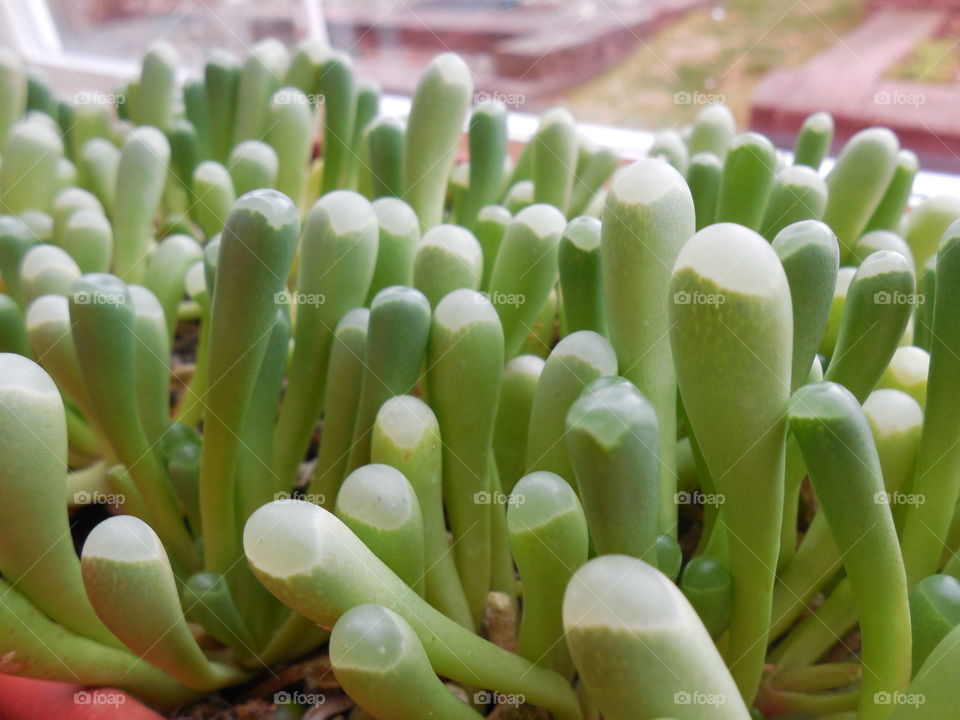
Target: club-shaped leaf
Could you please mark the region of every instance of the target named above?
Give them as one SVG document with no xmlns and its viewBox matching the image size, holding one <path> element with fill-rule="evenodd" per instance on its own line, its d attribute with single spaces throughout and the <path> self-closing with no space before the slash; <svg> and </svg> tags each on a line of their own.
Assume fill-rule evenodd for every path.
<svg viewBox="0 0 960 720">
<path fill-rule="evenodd" d="M 829 151 L 833 139 L 834 129 L 834 122 L 832 116 L 825 112 L 816 112 L 806 118 L 797 134 L 793 151 L 793 159 L 794 165 L 803 165 L 818 171 Z"/>
<path fill-rule="evenodd" d="M 36 117 L 29 117 L 10 128 L 2 154 L 3 163 L 0 167 L 0 211 L 16 216 L 28 210 L 48 211 L 58 189 L 56 178 L 58 161 L 63 152 L 62 142 L 56 130 Z"/>
<path fill-rule="evenodd" d="M 430 604 L 468 629 L 473 629 L 473 623 L 447 536 L 442 497 L 441 441 L 438 422 L 432 410 L 422 400 L 409 396 L 397 396 L 385 402 L 378 413 L 373 429 L 371 461 L 391 466 L 403 473 L 413 487 L 419 502 L 424 532 L 425 560 L 425 597 Z"/>
<path fill-rule="evenodd" d="M 566 413 L 566 441 L 592 538 L 598 554 L 623 554 L 641 558 L 656 566 L 660 497 L 659 429 L 654 409 L 634 385 L 625 379 L 609 377 L 594 381 Z"/>
<path fill-rule="evenodd" d="M 19 283 L 23 304 L 27 305 L 40 296 L 49 294 L 68 295 L 76 278 L 80 277 L 81 271 L 71 256 L 59 247 L 47 244 L 38 244 L 28 249 L 21 261 Z"/>
<path fill-rule="evenodd" d="M 842 384 L 863 402 L 879 380 L 900 342 L 916 300 L 913 273 L 905 259 L 898 252 L 878 251 L 870 256 L 860 265 L 847 291 L 839 333 L 831 360 L 824 376 L 825 380 Z"/>
<path fill-rule="evenodd" d="M 551 205 L 538 204 L 522 209 L 510 222 L 498 251 L 490 280 L 489 293 L 503 326 L 506 358 L 510 359 L 519 353 L 526 337 L 531 330 L 538 313 L 546 301 L 557 280 L 558 271 L 557 261 L 559 241 L 566 224 L 562 213 Z"/>
<path fill-rule="evenodd" d="M 587 523 L 579 499 L 567 481 L 551 472 L 534 472 L 521 479 L 511 493 L 507 514 L 511 550 L 523 584 L 523 614 L 517 644 L 517 652 L 535 664 L 552 669 L 569 678 L 573 675 L 573 667 L 565 641 L 562 614 L 563 593 L 574 572 L 587 561 L 588 541 Z"/>
<path fill-rule="evenodd" d="M 428 350 L 427 395 L 438 420 L 443 441 L 442 461 L 444 498 L 454 539 L 457 566 L 475 624 L 478 628 L 485 609 L 490 584 L 491 520 L 490 444 L 492 439 L 504 357 L 503 330 L 494 307 L 484 296 L 471 290 L 461 289 L 450 293 L 437 305 L 434 313 Z M 465 407 L 472 408 L 469 413 L 462 412 Z"/>
<path fill-rule="evenodd" d="M 244 673 L 228 666 L 210 662 L 195 641 L 182 613 L 174 575 L 160 540 L 147 524 L 131 516 L 116 516 L 104 521 L 91 532 L 84 545 L 82 556 L 83 581 L 91 601 L 101 619 L 134 653 L 175 677 L 189 687 L 204 690 L 235 683 L 244 679 Z"/>
<path fill-rule="evenodd" d="M 802 165 L 795 165 L 782 169 L 775 177 L 761 225 L 761 234 L 771 241 L 786 227 L 798 222 L 808 220 L 819 220 L 826 205 L 827 191 L 825 183 L 815 171 Z"/>
<path fill-rule="evenodd" d="M 390 116 L 383 116 L 372 121 L 365 134 L 367 139 L 373 197 L 378 198 L 387 196 L 398 197 L 402 194 L 403 182 L 403 164 L 405 137 L 405 129 L 400 120 Z"/>
<path fill-rule="evenodd" d="M 237 195 L 241 196 L 251 191 L 262 188 L 275 188 L 279 167 L 279 160 L 276 151 L 267 143 L 256 140 L 246 140 L 235 145 L 229 157 L 227 165 Z"/>
<path fill-rule="evenodd" d="M 130 133 L 123 145 L 117 170 L 115 188 L 113 193 L 114 271 L 125 281 L 131 283 L 142 283 L 145 278 L 149 248 L 154 236 L 153 220 L 160 202 L 167 176 L 170 157 L 170 146 L 165 136 L 155 128 L 146 126 L 137 128 Z"/>
<path fill-rule="evenodd" d="M 381 720 L 405 720 L 416 716 L 439 717 L 451 720 L 480 720 L 481 715 L 447 689 L 436 675 L 420 640 L 407 622 L 397 613 L 379 605 L 363 604 L 348 610 L 335 624 L 330 641 L 330 656 L 335 676 L 346 692 L 362 707 L 366 708 Z"/>
<path fill-rule="evenodd" d="M 544 113 L 540 119 L 540 125 L 530 142 L 533 152 L 534 203 L 551 204 L 561 212 L 565 212 L 571 196 L 577 160 L 577 147 L 578 143 L 575 123 L 571 114 L 563 108 L 554 108 Z"/>
<path fill-rule="evenodd" d="M 606 720 L 634 720 L 639 717 L 660 718 L 669 717 L 684 720 L 748 720 L 750 716 L 725 665 L 698 616 L 674 583 L 653 567 L 638 559 L 617 554 L 593 559 L 576 572 L 566 590 L 563 606 L 563 621 L 570 650 L 581 679 Z"/>
<path fill-rule="evenodd" d="M 703 622 L 706 628 L 715 639 L 728 627 L 731 609 L 731 577 L 728 569 L 716 558 L 704 554 L 693 558 L 684 570 L 680 585 L 684 594 Z"/>
<path fill-rule="evenodd" d="M 877 702 L 876 693 L 904 692 L 910 679 L 910 617 L 905 573 L 892 517 L 887 503 L 877 501 L 885 492 L 877 450 L 858 400 L 850 391 L 835 383 L 825 382 L 802 387 L 792 398 L 790 408 L 790 428 L 802 452 L 809 473 L 852 587 L 860 626 L 864 671 L 857 716 L 864 719 L 888 717 L 890 707 Z"/>
<path fill-rule="evenodd" d="M 234 119 L 236 111 L 238 85 L 240 74 L 240 63 L 235 56 L 225 50 L 214 50 L 206 61 L 204 72 L 206 100 L 210 126 L 212 160 L 222 163 L 226 162 L 234 141 Z"/>
<path fill-rule="evenodd" d="M 683 405 L 716 488 L 725 501 L 721 514 L 722 526 L 728 537 L 728 555 L 733 595 L 727 657 L 737 659 L 732 671 L 745 700 L 752 701 L 758 686 L 764 659 L 781 522 L 786 426 L 792 359 L 792 307 L 788 282 L 777 254 L 761 236 L 736 224 L 719 224 L 703 229 L 684 245 L 675 264 L 671 289 L 674 301 L 670 307 L 671 343 Z"/>
<path fill-rule="evenodd" d="M 659 423 L 660 495 L 660 530 L 672 533 L 676 515 L 675 503 L 676 381 L 669 339 L 670 318 L 668 313 L 670 272 L 681 247 L 694 233 L 695 213 L 690 192 L 680 174 L 667 164 L 656 160 L 642 160 L 617 172 L 604 207 L 601 234 L 601 253 L 605 308 L 610 340 L 617 354 L 620 372 L 636 386 L 653 407 Z"/>
<path fill-rule="evenodd" d="M 379 291 L 391 286 L 413 284 L 414 259 L 418 242 L 420 238 L 418 219 L 410 206 L 398 198 L 384 197 L 376 200 L 371 204 L 376 214 L 379 228 L 379 241 L 376 264 L 367 300 L 367 305 Z"/>
<path fill-rule="evenodd" d="M 77 162 L 79 178 L 82 185 L 96 196 L 102 204 L 107 213 L 112 215 L 114 204 L 114 196 L 122 151 L 106 138 L 96 137 L 89 140 L 83 145 Z"/>
<path fill-rule="evenodd" d="M 236 199 L 236 195 L 230 173 L 224 166 L 214 161 L 206 161 L 199 164 L 194 171 L 192 180 L 195 199 L 191 212 L 208 240 L 222 230 L 228 214 Z"/>
<path fill-rule="evenodd" d="M 178 53 L 172 45 L 162 40 L 152 45 L 143 58 L 137 103 L 137 124 L 152 126 L 164 131 L 171 129 L 174 121 L 175 111 L 174 101 L 176 88 L 176 74 L 179 63 Z"/>
<path fill-rule="evenodd" d="M 364 370 L 353 438 L 347 470 L 351 471 L 370 462 L 371 431 L 379 408 L 392 397 L 411 393 L 416 385 L 425 356 L 431 321 L 431 307 L 426 297 L 416 289 L 404 286 L 393 286 L 380 291 L 372 301 L 367 342 L 364 355 Z"/>
<path fill-rule="evenodd" d="M 577 331 L 561 340 L 548 357 L 539 378 L 533 400 L 527 437 L 527 472 L 538 470 L 549 471 L 560 476 L 573 487 L 578 487 L 566 439 L 567 428 L 566 423 L 568 411 L 589 385 L 599 378 L 617 374 L 617 356 L 608 341 L 590 330 Z M 655 496 L 653 506 L 658 505 Z"/>
<path fill-rule="evenodd" d="M 296 88 L 284 87 L 275 93 L 272 99 L 271 116 L 267 137 L 276 154 L 278 160 L 276 188 L 298 203 L 303 193 L 313 146 L 313 131 L 314 121 L 309 103 L 305 94 Z"/>
<path fill-rule="evenodd" d="M 473 80 L 468 67 L 460 57 L 452 53 L 442 53 L 433 59 L 421 75 L 412 102 L 405 135 L 403 162 L 403 197 L 415 211 L 421 223 L 421 229 L 426 230 L 441 222 L 447 180 L 453 167 L 457 145 L 460 139 L 473 92 Z"/>
<path fill-rule="evenodd" d="M 912 250 L 916 268 L 926 268 L 928 261 L 936 257 L 943 236 L 949 226 L 960 218 L 960 199 L 951 195 L 938 195 L 925 200 L 907 215 L 903 224 L 903 236 Z"/>
<path fill-rule="evenodd" d="M 20 355 L 0 352 L 0 488 L 0 520 L 4 528 L 0 543 L 0 570 L 7 581 L 14 584 L 38 608 L 70 631 L 116 647 L 117 641 L 97 618 L 83 590 L 79 565 L 73 548 L 65 503 L 67 475 L 67 431 L 62 400 L 55 384 L 39 365 Z"/>
<path fill-rule="evenodd" d="M 457 222 L 476 233 L 475 223 L 480 209 L 498 201 L 503 180 L 504 162 L 506 156 L 508 143 L 507 126 L 507 109 L 503 103 L 494 100 L 481 103 L 473 108 L 470 119 L 468 135 L 469 139 L 469 186 L 463 211 Z M 492 266 L 492 256 L 489 261 Z"/>
<path fill-rule="evenodd" d="M 566 213 L 567 217 L 573 218 L 586 213 L 598 195 L 602 187 L 613 174 L 620 163 L 620 156 L 614 149 L 606 147 L 594 147 L 585 143 L 581 136 L 579 145 L 580 157 L 578 161 L 570 199 Z"/>
<path fill-rule="evenodd" d="M 928 576 L 914 587 L 909 596 L 912 636 L 912 665 L 915 676 L 930 654 L 949 633 L 952 629 L 960 624 L 960 582 L 955 577 L 944 574 Z"/>
<path fill-rule="evenodd" d="M 483 269 L 484 259 L 480 245 L 471 232 L 457 225 L 443 224 L 431 228 L 425 232 L 416 247 L 413 269 L 413 285 L 425 295 L 434 308 L 450 292 L 462 288 L 477 290 L 480 285 Z"/>
<path fill-rule="evenodd" d="M 186 290 L 186 274 L 190 267 L 203 259 L 203 250 L 191 236 L 181 234 L 167 236 L 158 246 L 156 252 L 150 261 L 145 285 L 154 294 L 161 304 L 165 318 L 169 338 L 173 338 L 179 318 L 179 307 Z"/>
<path fill-rule="evenodd" d="M 571 333 L 581 330 L 591 330 L 601 335 L 606 335 L 607 327 L 603 299 L 603 287 L 601 273 L 601 222 L 595 218 L 582 216 L 570 220 L 561 238 L 558 253 L 558 264 L 561 290 L 563 297 L 562 311 L 566 332 Z"/>
<path fill-rule="evenodd" d="M 721 104 L 713 104 L 705 107 L 700 111 L 692 126 L 688 142 L 690 158 L 701 152 L 711 152 L 722 160 L 726 156 L 728 146 L 733 141 L 735 130 L 735 122 L 732 114 L 726 106 Z"/>
<path fill-rule="evenodd" d="M 504 491 L 509 493 L 515 484 L 526 472 L 527 460 L 528 434 L 532 409 L 537 386 L 546 362 L 540 357 L 529 353 L 512 358 L 504 367 L 493 438 L 493 447 L 502 487 Z"/>
<path fill-rule="evenodd" d="M 231 147 L 243 141 L 262 138 L 266 132 L 270 122 L 270 99 L 279 86 L 289 64 L 289 54 L 285 46 L 276 38 L 267 38 L 255 44 L 251 49 L 239 71 L 236 81 L 235 110 L 231 125 L 233 131 Z M 228 63 L 223 69 L 230 73 L 232 69 Z M 225 96 L 228 88 L 223 88 Z M 216 158 L 223 163 L 225 159 Z"/>
<path fill-rule="evenodd" d="M 292 202 L 278 191 L 264 189 L 241 196 L 230 212 L 220 240 L 212 303 L 203 451 L 201 475 L 201 506 L 205 543 L 205 569 L 227 575 L 234 568 L 239 552 L 239 533 L 235 476 L 240 450 L 240 437 L 236 430 L 242 427 L 276 317 L 276 296 L 284 289 L 293 259 L 299 227 L 298 213 Z"/>
<path fill-rule="evenodd" d="M 113 233 L 111 223 L 101 211 L 90 209 L 82 209 L 72 214 L 66 222 L 61 243 L 63 248 L 76 261 L 81 273 L 106 272 L 109 268 L 113 251 Z"/>
<path fill-rule="evenodd" d="M 388 465 L 371 464 L 355 469 L 344 481 L 337 495 L 334 512 L 355 535 L 407 585 L 423 597 L 425 561 L 423 521 L 417 496 L 412 486 L 402 472 Z"/>
<path fill-rule="evenodd" d="M 908 150 L 900 150 L 897 155 L 895 169 L 885 192 L 872 216 L 865 227 L 865 231 L 884 230 L 896 231 L 899 227 L 912 193 L 914 180 L 919 169 L 919 162 L 915 154 Z"/>
<path fill-rule="evenodd" d="M 734 138 L 729 144 L 717 197 L 717 207 L 714 222 L 734 222 L 759 231 L 773 182 L 776 165 L 776 151 L 768 139 L 756 133 L 748 132 Z"/>
<path fill-rule="evenodd" d="M 793 309 L 793 355 L 791 388 L 795 390 L 806 381 L 826 327 L 837 281 L 839 248 L 835 234 L 826 224 L 813 220 L 806 220 L 788 226 L 781 230 L 773 240 L 772 246 L 779 256 L 790 286 Z"/>
<path fill-rule="evenodd" d="M 894 172 L 899 144 L 895 135 L 886 128 L 875 127 L 859 132 L 847 142 L 827 178 L 828 200 L 822 219 L 836 232 L 841 248 L 841 262 L 845 264 L 854 246 L 879 204 Z"/>
</svg>

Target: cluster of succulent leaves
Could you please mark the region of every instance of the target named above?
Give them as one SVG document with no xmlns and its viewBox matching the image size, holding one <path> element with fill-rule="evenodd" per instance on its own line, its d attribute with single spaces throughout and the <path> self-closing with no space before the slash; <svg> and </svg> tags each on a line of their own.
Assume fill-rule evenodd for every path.
<svg viewBox="0 0 960 720">
<path fill-rule="evenodd" d="M 582 136 L 566 110 L 550 110 L 514 160 L 508 152 L 507 110 L 497 102 L 474 103 L 472 75 L 460 57 L 441 54 L 425 69 L 405 119 L 380 115 L 378 87 L 355 76 L 349 57 L 309 41 L 292 52 L 267 39 L 242 59 L 215 51 L 199 77 L 178 85 L 176 52 L 162 44 L 148 51 L 140 74 L 115 94 L 60 97 L 8 53 L 0 58 L 0 672 L 124 688 L 161 708 L 181 705 L 327 647 L 337 680 L 357 704 L 355 718 L 481 718 L 495 703 L 539 706 L 559 720 L 731 719 L 794 713 L 835 718 L 922 720 L 953 716 L 960 694 L 951 674 L 960 657 L 960 514 L 960 198 L 934 197 L 907 211 L 918 160 L 887 129 L 871 128 L 849 138 L 828 174 L 820 170 L 834 138 L 829 115 L 810 116 L 790 157 L 756 133 L 737 134 L 724 106 L 705 107 L 692 127 L 658 134 L 647 158 L 628 163 Z M 86 502 L 106 502 L 112 511 L 74 551 L 69 512 Z M 185 369 L 172 343 L 186 327 L 198 328 L 194 362 Z M 464 703 L 441 679 L 480 693 Z"/>
</svg>

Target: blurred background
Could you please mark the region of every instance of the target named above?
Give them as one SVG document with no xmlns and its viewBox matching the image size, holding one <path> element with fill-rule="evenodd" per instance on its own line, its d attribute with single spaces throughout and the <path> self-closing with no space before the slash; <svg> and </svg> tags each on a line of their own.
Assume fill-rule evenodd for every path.
<svg viewBox="0 0 960 720">
<path fill-rule="evenodd" d="M 113 66 L 120 78 L 154 40 L 162 38 L 177 46 L 185 62 L 197 69 L 209 49 L 218 45 L 240 51 L 269 35 L 293 45 L 308 35 L 327 34 L 332 45 L 353 55 L 361 74 L 375 78 L 389 94 L 410 95 L 422 67 L 435 54 L 448 49 L 462 53 L 474 71 L 478 92 L 499 98 L 515 111 L 534 114 L 552 105 L 565 105 L 582 121 L 632 129 L 654 130 L 685 125 L 708 102 L 726 102 L 742 127 L 760 130 L 785 147 L 806 115 L 817 110 L 831 111 L 837 123 L 837 144 L 862 127 L 885 124 L 897 132 L 904 146 L 917 152 L 926 168 L 960 172 L 960 0 L 493 0 L 4 0 L 8 38 L 27 53 L 75 76 L 87 67 L 107 76 Z"/>
</svg>

